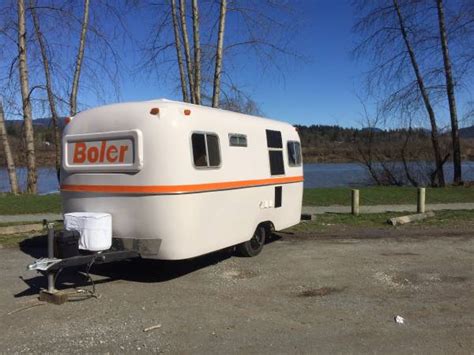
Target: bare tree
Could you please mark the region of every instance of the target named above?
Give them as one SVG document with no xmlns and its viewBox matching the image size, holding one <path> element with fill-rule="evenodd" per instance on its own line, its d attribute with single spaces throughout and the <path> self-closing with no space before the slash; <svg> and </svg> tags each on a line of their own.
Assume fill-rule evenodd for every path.
<svg viewBox="0 0 474 355">
<path fill-rule="evenodd" d="M 70 96 L 70 115 L 73 116 L 77 113 L 77 99 L 80 77 L 84 55 L 89 19 L 89 12 L 90 0 L 84 0 L 84 11 L 81 30 L 79 42 L 79 46 L 77 55 L 74 76 Z"/>
<path fill-rule="evenodd" d="M 226 110 L 237 112 L 250 115 L 259 116 L 263 116 L 261 109 L 257 103 L 250 97 L 236 87 L 229 88 L 229 93 L 225 92 L 224 93 L 222 100 L 218 101 L 220 102 L 219 107 Z"/>
<path fill-rule="evenodd" d="M 22 101 L 22 107 L 24 123 L 24 137 L 26 148 L 27 172 L 27 185 L 26 192 L 28 193 L 37 194 L 37 178 L 36 161 L 34 139 L 34 132 L 32 118 L 32 110 L 30 94 L 28 72 L 27 55 L 25 9 L 24 0 L 17 0 L 18 8 L 17 7 L 18 15 L 18 61 L 20 82 Z"/>
<path fill-rule="evenodd" d="M 189 102 L 188 92 L 187 91 L 186 78 L 184 66 L 181 49 L 180 33 L 178 20 L 176 8 L 176 0 L 171 0 L 170 3 L 172 15 L 174 38 L 177 56 L 180 78 L 182 94 L 183 101 Z"/>
<path fill-rule="evenodd" d="M 217 44 L 215 64 L 214 82 L 213 86 L 212 107 L 219 107 L 220 87 L 222 71 L 223 51 L 224 37 L 225 29 L 225 25 L 227 6 L 227 0 L 221 0 L 220 8 L 219 25 Z"/>
<path fill-rule="evenodd" d="M 440 186 L 445 186 L 445 183 L 443 167 L 443 160 L 441 156 L 441 152 L 439 142 L 439 134 L 435 115 L 428 92 L 425 86 L 424 80 L 422 75 L 413 49 L 408 36 L 403 16 L 402 15 L 398 0 L 393 0 L 393 4 L 395 8 L 399 24 L 399 28 L 409 55 L 410 60 L 416 79 L 429 119 L 431 127 L 431 136 L 438 180 Z"/>
<path fill-rule="evenodd" d="M 60 132 L 58 122 L 59 118 L 56 107 L 55 98 L 53 92 L 52 83 L 49 60 L 47 53 L 47 46 L 43 35 L 41 31 L 39 20 L 36 10 L 34 0 L 30 0 L 30 6 L 36 37 L 39 45 L 43 67 L 46 85 L 46 89 L 50 110 L 53 127 L 53 138 L 55 149 L 55 164 L 58 180 L 59 180 L 61 157 L 61 145 Z"/>
<path fill-rule="evenodd" d="M 262 74 L 272 69 L 279 73 L 285 73 L 279 66 L 279 62 L 291 57 L 301 59 L 290 46 L 292 37 L 296 32 L 294 8 L 285 0 L 263 0 L 256 2 L 244 0 L 207 1 L 191 0 L 179 0 L 179 27 L 181 34 L 180 40 L 187 73 L 187 84 L 190 99 L 192 103 L 219 106 L 224 95 L 232 96 L 234 88 L 243 84 L 233 82 L 232 73 L 234 65 L 238 66 L 241 61 L 240 56 L 255 59 L 251 62 L 260 67 Z M 177 54 L 176 39 L 172 17 L 172 10 L 157 14 L 157 22 L 153 27 L 151 45 L 147 45 L 147 55 L 145 65 L 154 72 L 162 71 L 168 73 L 175 71 L 176 75 L 172 80 L 182 85 L 179 63 L 176 59 Z M 227 39 L 225 28 L 230 23 L 238 29 Z M 191 17 L 193 34 L 189 32 L 187 22 Z M 159 2 L 153 2 L 151 6 L 161 6 Z M 186 11 L 191 11 L 191 16 L 186 16 Z M 184 92 L 181 86 L 180 93 Z"/>
<path fill-rule="evenodd" d="M 367 76 L 367 92 L 380 102 L 384 112 L 385 119 L 392 120 L 397 117 L 420 115 L 425 111 L 430 127 L 430 134 L 433 160 L 435 166 L 436 186 L 445 186 L 443 166 L 444 161 L 441 147 L 437 120 L 435 114 L 434 105 L 442 96 L 439 83 L 439 70 L 438 63 L 433 61 L 433 55 L 427 59 L 427 53 L 433 50 L 431 43 L 429 49 L 427 43 L 431 37 L 424 27 L 425 2 L 414 0 L 404 0 L 402 7 L 399 0 L 394 0 L 390 3 L 380 0 L 378 1 L 358 1 L 356 5 L 363 15 L 354 26 L 355 31 L 364 35 L 355 50 L 356 55 L 364 55 L 374 64 Z"/>
<path fill-rule="evenodd" d="M 442 0 L 436 0 L 441 44 L 443 57 L 444 69 L 446 81 L 446 88 L 449 106 L 451 123 L 451 132 L 453 153 L 454 176 L 453 181 L 456 186 L 462 183 L 461 149 L 459 136 L 458 119 L 454 89 L 455 85 L 454 84 L 453 73 L 451 61 L 449 53 L 446 27 L 443 2 Z"/>
<path fill-rule="evenodd" d="M 10 182 L 11 192 L 16 195 L 20 192 L 17 179 L 16 168 L 10 146 L 5 123 L 3 105 L 0 100 L 0 139 L 1 139 L 5 155 L 6 162 L 9 179 Z"/>
<path fill-rule="evenodd" d="M 194 86 L 195 104 L 201 105 L 201 55 L 200 32 L 200 24 L 199 13 L 198 0 L 192 0 L 192 8 L 193 30 L 194 52 Z"/>
<path fill-rule="evenodd" d="M 414 187 L 418 187 L 419 186 L 419 182 L 413 177 L 411 172 L 410 169 L 407 158 L 407 150 L 408 144 L 412 135 L 412 130 L 411 123 L 410 125 L 407 132 L 406 131 L 406 136 L 401 150 L 400 153 L 403 166 L 405 173 L 406 178 Z"/>
<path fill-rule="evenodd" d="M 195 92 L 194 79 L 193 64 L 191 60 L 191 53 L 190 49 L 189 38 L 187 29 L 186 12 L 186 0 L 180 0 L 180 9 L 181 29 L 185 56 L 188 78 L 189 91 L 192 103 L 196 103 L 196 97 Z"/>
</svg>

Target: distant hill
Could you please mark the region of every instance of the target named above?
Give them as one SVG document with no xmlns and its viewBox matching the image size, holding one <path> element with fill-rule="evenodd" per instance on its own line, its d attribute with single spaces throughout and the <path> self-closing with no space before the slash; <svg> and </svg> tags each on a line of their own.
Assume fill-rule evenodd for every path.
<svg viewBox="0 0 474 355">
<path fill-rule="evenodd" d="M 33 121 L 33 125 L 38 127 L 42 127 L 46 128 L 51 127 L 52 123 L 51 119 L 49 118 L 41 118 L 39 119 L 34 119 Z M 25 122 L 21 119 L 17 119 L 13 120 L 7 120 L 5 121 L 7 128 L 10 127 L 19 127 L 23 126 L 23 122 Z M 58 123 L 59 123 L 59 127 L 63 128 L 65 124 L 64 118 L 60 117 Z"/>
<path fill-rule="evenodd" d="M 383 130 L 379 128 L 373 127 L 366 127 L 361 129 L 362 132 L 373 132 L 378 133 L 383 132 Z"/>
<path fill-rule="evenodd" d="M 474 125 L 472 126 L 459 129 L 459 134 L 461 138 L 474 138 Z"/>
</svg>

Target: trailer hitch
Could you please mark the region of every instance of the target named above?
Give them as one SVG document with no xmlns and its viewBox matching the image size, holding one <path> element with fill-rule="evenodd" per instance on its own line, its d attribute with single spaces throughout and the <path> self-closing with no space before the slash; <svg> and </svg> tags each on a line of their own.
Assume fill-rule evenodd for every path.
<svg viewBox="0 0 474 355">
<path fill-rule="evenodd" d="M 72 293 L 58 290 L 55 287 L 57 273 L 61 270 L 65 268 L 86 265 L 90 268 L 94 264 L 101 264 L 141 257 L 138 252 L 129 250 L 115 250 L 100 252 L 92 254 L 74 256 L 61 259 L 54 256 L 54 223 L 47 223 L 48 236 L 47 240 L 48 246 L 48 256 L 37 260 L 27 266 L 27 270 L 35 270 L 46 274 L 47 278 L 47 288 L 40 291 L 39 300 L 57 304 L 64 304 Z"/>
<path fill-rule="evenodd" d="M 27 270 L 47 271 L 52 267 L 62 261 L 61 259 L 53 258 L 41 258 L 30 264 L 27 266 Z"/>
</svg>

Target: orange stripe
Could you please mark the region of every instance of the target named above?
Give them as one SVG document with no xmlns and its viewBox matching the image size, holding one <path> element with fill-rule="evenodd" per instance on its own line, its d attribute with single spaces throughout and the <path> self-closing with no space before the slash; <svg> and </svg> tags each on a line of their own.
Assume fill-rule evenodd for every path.
<svg viewBox="0 0 474 355">
<path fill-rule="evenodd" d="M 135 186 L 133 185 L 61 185 L 61 191 L 78 192 L 114 193 L 138 193 L 159 194 L 182 193 L 186 193 L 210 191 L 251 187 L 300 182 L 304 182 L 303 176 L 294 176 L 292 177 L 286 177 L 265 179 L 238 181 L 222 182 L 202 184 L 182 185 Z"/>
</svg>

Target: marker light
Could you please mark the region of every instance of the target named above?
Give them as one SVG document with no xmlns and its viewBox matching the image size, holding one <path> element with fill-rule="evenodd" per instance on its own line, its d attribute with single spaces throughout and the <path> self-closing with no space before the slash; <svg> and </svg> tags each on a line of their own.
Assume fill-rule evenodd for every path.
<svg viewBox="0 0 474 355">
<path fill-rule="evenodd" d="M 184 115 L 189 116 L 191 114 L 191 110 L 187 109 L 184 110 Z"/>
<path fill-rule="evenodd" d="M 158 115 L 160 111 L 159 108 L 153 108 L 150 110 L 150 114 L 153 115 Z"/>
<path fill-rule="evenodd" d="M 67 117 L 64 119 L 65 125 L 69 124 L 72 120 L 72 117 Z"/>
</svg>

